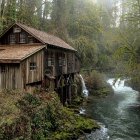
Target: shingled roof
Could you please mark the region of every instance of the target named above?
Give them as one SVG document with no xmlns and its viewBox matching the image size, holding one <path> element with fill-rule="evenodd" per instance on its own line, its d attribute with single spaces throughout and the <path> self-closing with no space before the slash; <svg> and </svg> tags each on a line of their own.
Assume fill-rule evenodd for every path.
<svg viewBox="0 0 140 140">
<path fill-rule="evenodd" d="M 0 46 L 0 63 L 9 63 L 7 62 L 13 63 L 11 62 L 16 63 L 21 63 L 19 62 L 25 59 L 35 53 L 39 51 L 45 47 L 45 45 L 36 45 L 32 46 L 28 45 L 17 45 L 13 46 L 15 45 L 9 47 L 9 45 L 5 46 L 4 44 L 4 46 Z"/>
<path fill-rule="evenodd" d="M 76 51 L 75 49 L 61 39 L 55 36 L 51 35 L 47 33 L 36 29 L 22 24 L 20 23 L 16 23 L 16 25 L 17 25 L 33 36 L 43 43 L 46 44 L 54 45 L 55 46 L 66 49 Z"/>
</svg>

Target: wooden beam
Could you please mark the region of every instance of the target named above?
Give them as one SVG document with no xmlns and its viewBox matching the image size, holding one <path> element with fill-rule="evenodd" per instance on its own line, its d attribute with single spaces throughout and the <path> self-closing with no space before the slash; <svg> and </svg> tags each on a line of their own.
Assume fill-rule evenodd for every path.
<svg viewBox="0 0 140 140">
<path fill-rule="evenodd" d="M 0 63 L 20 63 L 20 60 L 4 60 L 0 59 Z"/>
</svg>

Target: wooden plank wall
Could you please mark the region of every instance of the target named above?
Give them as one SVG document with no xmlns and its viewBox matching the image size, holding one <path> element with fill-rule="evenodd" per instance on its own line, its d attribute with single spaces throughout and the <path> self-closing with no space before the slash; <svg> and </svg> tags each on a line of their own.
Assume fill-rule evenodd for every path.
<svg viewBox="0 0 140 140">
<path fill-rule="evenodd" d="M 42 50 L 31 56 L 19 64 L 0 64 L 0 89 L 26 89 L 26 85 L 29 85 L 38 82 L 42 81 L 44 79 L 45 73 L 44 74 L 45 69 L 49 69 L 49 67 L 47 65 L 47 59 L 44 59 L 47 58 L 46 53 L 44 58 L 44 50 Z M 52 76 L 59 76 L 62 74 L 67 74 L 79 72 L 80 68 L 80 63 L 78 59 L 73 52 L 63 52 L 65 53 L 66 65 L 60 67 L 58 61 L 59 53 L 61 53 L 61 50 L 57 51 L 58 50 L 53 50 L 54 54 L 54 58 L 55 62 L 54 61 L 54 66 L 52 66 Z M 38 65 L 37 66 L 36 70 L 30 70 L 30 62 L 34 62 Z M 5 66 L 5 72 L 2 72 L 1 69 L 2 66 Z M 44 65 L 45 63 L 46 65 L 46 66 Z"/>
<path fill-rule="evenodd" d="M 75 72 L 80 72 L 80 62 L 77 56 L 75 54 Z"/>
<path fill-rule="evenodd" d="M 67 53 L 65 51 L 64 55 L 65 53 L 65 64 L 62 68 L 63 74 L 67 74 Z"/>
<path fill-rule="evenodd" d="M 21 28 L 21 32 L 17 33 L 14 33 L 16 38 L 16 44 L 30 44 L 29 40 L 32 36 L 33 39 L 33 42 L 31 43 L 40 43 L 40 41 L 39 41 L 28 33 L 22 29 Z M 0 38 L 0 44 L 2 45 L 9 44 L 10 45 L 9 35 L 12 33 L 13 33 L 13 31 L 14 27 L 18 27 L 19 26 L 15 26 L 13 27 L 4 35 Z M 20 42 L 20 33 L 24 33 L 25 35 L 26 40 L 25 43 Z M 14 43 L 13 45 L 15 45 Z"/>
<path fill-rule="evenodd" d="M 19 64 L 3 64 L 1 65 L 0 63 L 0 89 L 19 89 L 21 88 L 20 73 L 20 69 Z M 2 72 L 2 67 L 5 67 L 5 72 Z"/>
<path fill-rule="evenodd" d="M 75 71 L 75 61 L 74 54 L 69 52 L 67 55 L 67 72 L 68 74 L 76 72 Z"/>
<path fill-rule="evenodd" d="M 42 50 L 33 55 L 28 58 L 21 63 L 22 78 L 22 82 L 25 86 L 25 84 L 29 84 L 37 82 L 42 81 L 44 77 L 44 51 Z M 34 70 L 30 70 L 30 63 L 33 63 L 31 62 L 35 62 L 37 66 L 38 67 Z"/>
<path fill-rule="evenodd" d="M 55 64 L 56 60 L 55 62 L 56 57 L 55 54 L 55 50 L 47 50 L 45 51 L 44 60 L 44 64 L 45 64 L 44 68 L 45 74 L 52 75 L 53 76 L 57 75 L 54 73 L 56 73 L 55 69 L 56 69 L 55 65 L 57 64 Z M 48 58 L 50 58 L 53 57 L 54 59 L 54 65 L 50 66 L 48 66 Z"/>
<path fill-rule="evenodd" d="M 63 74 L 68 74 L 75 73 L 79 72 L 80 68 L 80 63 L 74 52 L 61 50 L 62 49 L 48 49 L 46 53 L 45 54 L 45 71 L 49 72 L 47 73 L 48 74 L 49 74 L 53 76 L 59 76 Z M 54 65 L 49 67 L 48 68 L 48 63 L 47 63 L 49 55 L 49 53 L 53 53 L 54 55 Z M 65 54 L 65 65 L 61 66 L 59 66 L 59 57 L 62 53 Z M 48 71 L 52 71 L 50 72 Z"/>
<path fill-rule="evenodd" d="M 53 76 L 58 76 L 63 74 L 67 74 L 67 52 L 60 50 L 50 49 L 46 52 L 48 53 L 45 53 L 45 59 L 46 57 L 45 62 L 45 66 L 46 64 L 45 68 L 48 73 L 46 74 L 49 74 Z M 55 54 L 53 55 L 54 59 L 54 65 L 49 67 L 47 61 L 48 61 L 48 57 L 50 57 L 49 53 L 50 54 L 51 53 Z M 62 54 L 62 52 L 65 57 L 65 65 L 61 66 L 59 66 L 59 56 L 60 58 Z M 51 71 L 50 73 L 48 72 Z"/>
</svg>

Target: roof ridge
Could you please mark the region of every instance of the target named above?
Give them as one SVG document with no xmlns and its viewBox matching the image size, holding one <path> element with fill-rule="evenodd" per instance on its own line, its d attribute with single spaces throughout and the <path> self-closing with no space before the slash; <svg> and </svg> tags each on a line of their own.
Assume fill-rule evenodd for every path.
<svg viewBox="0 0 140 140">
<path fill-rule="evenodd" d="M 66 42 L 61 38 L 54 35 L 46 32 L 47 31 L 40 30 L 34 27 L 30 26 L 20 23 L 16 23 L 18 26 L 18 24 L 22 26 L 27 26 L 25 27 L 31 28 L 37 31 L 47 34 L 47 35 L 55 37 L 60 39 L 66 43 L 68 42 Z"/>
<path fill-rule="evenodd" d="M 73 51 L 77 51 L 75 49 L 62 39 L 54 35 L 52 35 L 44 31 L 42 31 L 40 30 L 26 25 L 18 22 L 16 22 L 16 23 L 12 25 L 12 26 L 8 28 L 8 30 L 6 30 L 6 32 L 4 32 L 0 37 L 1 37 L 11 28 L 15 25 L 19 26 L 21 28 L 30 34 L 35 38 L 41 42 L 43 44 L 48 44 L 56 47 L 65 49 Z"/>
<path fill-rule="evenodd" d="M 27 28 L 31 28 L 37 31 L 40 31 L 36 29 L 31 27 L 24 24 L 18 23 L 15 24 L 22 28 L 33 36 L 43 43 L 46 43 L 39 38 L 30 32 Z M 25 29 L 25 27 L 26 27 L 26 28 Z"/>
</svg>

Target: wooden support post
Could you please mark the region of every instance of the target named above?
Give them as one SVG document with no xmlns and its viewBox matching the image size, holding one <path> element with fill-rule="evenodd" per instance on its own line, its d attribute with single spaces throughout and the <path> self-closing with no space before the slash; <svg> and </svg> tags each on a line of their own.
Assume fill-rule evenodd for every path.
<svg viewBox="0 0 140 140">
<path fill-rule="evenodd" d="M 57 92 L 58 90 L 58 95 L 60 99 L 60 101 L 64 106 L 65 102 L 64 97 L 64 92 L 63 87 L 62 87 L 58 88 Z"/>
<path fill-rule="evenodd" d="M 63 98 L 64 104 L 67 104 L 67 89 L 65 85 L 63 88 Z"/>
<path fill-rule="evenodd" d="M 73 72 L 72 77 L 73 82 L 75 80 L 74 76 L 75 76 Z"/>
<path fill-rule="evenodd" d="M 65 104 L 64 99 L 63 87 L 61 87 L 60 90 L 60 98 L 62 104 L 63 102 L 63 106 Z"/>
<path fill-rule="evenodd" d="M 60 102 L 62 102 L 61 98 L 62 100 L 61 95 L 61 88 L 58 88 L 57 91 L 58 95 L 60 99 Z"/>
<path fill-rule="evenodd" d="M 68 104 L 71 104 L 71 85 L 68 85 L 67 88 L 67 98 Z"/>
</svg>

